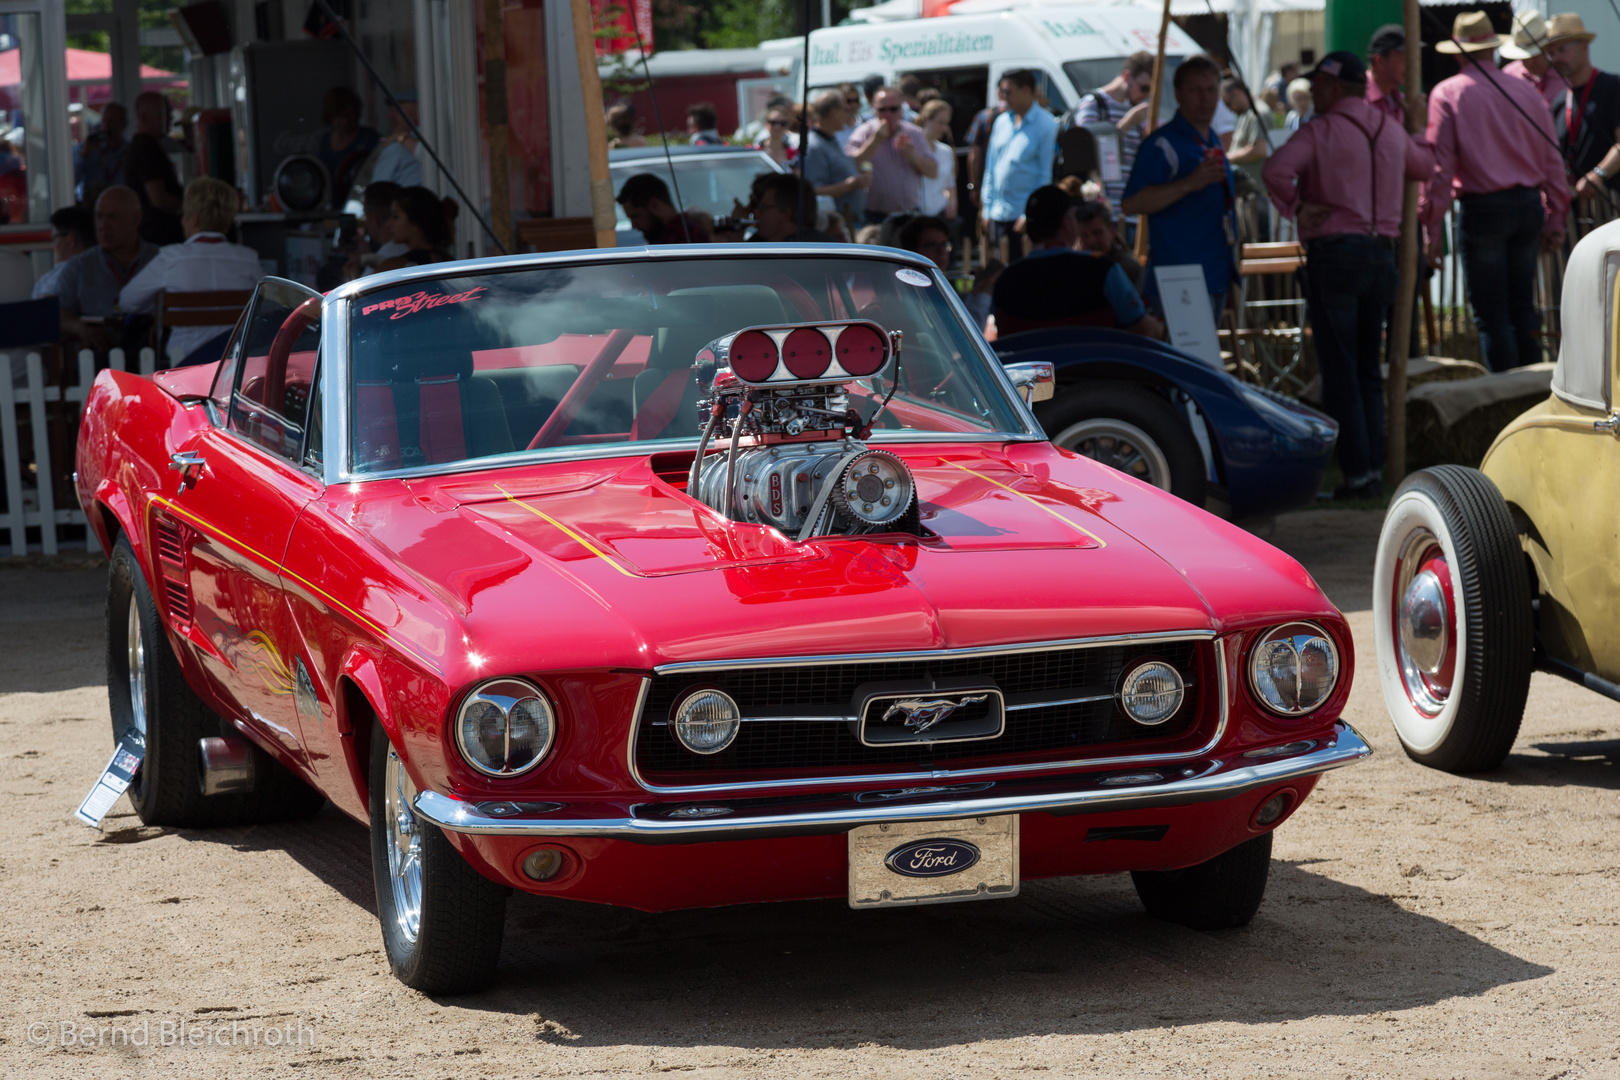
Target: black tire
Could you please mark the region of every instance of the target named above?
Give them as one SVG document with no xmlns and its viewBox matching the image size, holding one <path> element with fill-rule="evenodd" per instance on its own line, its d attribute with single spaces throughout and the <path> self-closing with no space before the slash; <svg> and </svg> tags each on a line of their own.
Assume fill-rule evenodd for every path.
<svg viewBox="0 0 1620 1080">
<path fill-rule="evenodd" d="M 1379 542 L 1374 579 L 1375 654 L 1386 704 L 1405 751 L 1414 761 L 1449 772 L 1464 773 L 1496 769 L 1509 753 L 1520 728 L 1534 662 L 1534 628 L 1530 579 L 1509 507 L 1492 481 L 1478 470 L 1448 464 L 1414 473 L 1401 484 L 1391 501 Z M 1451 661 L 1434 682 L 1427 671 L 1422 650 L 1403 637 L 1397 594 L 1407 595 L 1415 575 L 1436 556 L 1443 556 L 1452 604 L 1443 612 Z"/>
<path fill-rule="evenodd" d="M 110 561 L 107 607 L 107 674 L 113 738 L 115 744 L 131 727 L 138 727 L 131 671 L 130 612 L 133 605 L 138 615 L 135 627 L 141 643 L 135 659 L 144 672 L 145 754 L 127 794 L 143 824 L 184 828 L 217 827 L 296 819 L 314 814 L 326 800 L 257 745 L 251 744 L 257 781 L 254 791 L 240 794 L 203 796 L 199 781 L 199 741 L 214 736 L 242 737 L 204 703 L 187 682 L 172 648 L 156 604 L 127 538 L 119 538 Z"/>
<path fill-rule="evenodd" d="M 474 993 L 487 987 L 495 977 L 504 932 L 505 908 L 510 889 L 479 874 L 459 855 L 440 829 L 412 813 L 411 827 L 419 840 L 420 891 L 419 916 L 413 938 L 397 898 L 390 863 L 391 834 L 388 823 L 388 765 L 393 748 L 380 725 L 373 723 L 369 777 L 372 855 L 377 906 L 386 953 L 395 976 L 404 984 L 432 996 Z"/>
<path fill-rule="evenodd" d="M 1267 886 L 1273 834 L 1267 831 L 1204 863 L 1174 871 L 1132 871 L 1132 880 L 1139 897 L 1150 916 L 1203 931 L 1238 928 L 1247 925 L 1257 912 Z"/>
<path fill-rule="evenodd" d="M 1186 418 L 1164 396 L 1142 385 L 1115 381 L 1084 381 L 1063 386 L 1052 400 L 1036 405 L 1036 415 L 1054 444 L 1106 463 L 1142 481 L 1156 485 L 1201 508 L 1205 504 L 1207 482 L 1204 458 Z"/>
</svg>

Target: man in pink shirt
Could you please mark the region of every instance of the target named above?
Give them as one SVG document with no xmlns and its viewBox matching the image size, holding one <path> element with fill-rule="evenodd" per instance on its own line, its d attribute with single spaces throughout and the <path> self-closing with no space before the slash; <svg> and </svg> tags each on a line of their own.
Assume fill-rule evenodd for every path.
<svg viewBox="0 0 1620 1080">
<path fill-rule="evenodd" d="M 1381 496 L 1384 441 L 1384 407 L 1381 368 L 1384 317 L 1399 284 L 1394 252 L 1401 221 L 1405 180 L 1426 180 L 1433 170 L 1433 155 L 1426 143 L 1407 133 L 1402 123 L 1367 100 L 1369 81 L 1359 58 L 1347 51 L 1326 55 L 1309 76 L 1316 117 L 1273 153 L 1261 172 L 1271 198 L 1283 216 L 1296 219 L 1307 250 L 1305 270 L 1309 317 L 1322 381 L 1322 407 L 1340 423 L 1337 451 L 1345 482 L 1335 498 L 1375 498 Z"/>
<path fill-rule="evenodd" d="M 1484 11 L 1457 15 L 1451 40 L 1437 43 L 1436 50 L 1458 56 L 1462 70 L 1437 85 L 1430 94 L 1427 135 L 1436 155 L 1436 173 L 1420 201 L 1419 216 L 1427 232 L 1426 255 L 1437 266 L 1444 252 L 1443 221 L 1454 199 L 1462 205 L 1457 241 L 1468 286 L 1468 297 L 1483 351 L 1492 370 L 1503 371 L 1541 359 L 1540 322 L 1534 292 L 1538 247 L 1561 246 L 1570 190 L 1549 111 L 1540 95 L 1527 82 L 1504 75 L 1494 64 L 1491 53 L 1507 40 L 1496 33 Z"/>
<path fill-rule="evenodd" d="M 1547 24 L 1540 12 L 1528 11 L 1514 16 L 1511 40 L 1500 47 L 1500 55 L 1511 62 L 1502 67 L 1504 73 L 1523 80 L 1533 86 L 1551 108 L 1568 85 L 1561 73 L 1555 69 L 1543 51 L 1549 40 Z"/>
<path fill-rule="evenodd" d="M 1407 62 L 1404 28 L 1396 24 L 1389 24 L 1376 29 L 1369 42 L 1365 98 L 1367 105 L 1386 113 L 1393 121 L 1404 124 L 1405 100 L 1403 90 L 1406 78 Z"/>
</svg>

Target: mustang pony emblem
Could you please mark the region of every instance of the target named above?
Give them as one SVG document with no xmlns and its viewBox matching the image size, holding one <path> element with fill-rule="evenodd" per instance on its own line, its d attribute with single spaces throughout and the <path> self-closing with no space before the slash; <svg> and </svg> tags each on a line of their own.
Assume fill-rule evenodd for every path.
<svg viewBox="0 0 1620 1080">
<path fill-rule="evenodd" d="M 951 697 L 913 698 L 898 700 L 887 709 L 882 718 L 885 723 L 898 716 L 902 717 L 905 727 L 919 734 L 925 732 L 944 720 L 962 707 L 987 700 L 988 694 Z"/>
</svg>

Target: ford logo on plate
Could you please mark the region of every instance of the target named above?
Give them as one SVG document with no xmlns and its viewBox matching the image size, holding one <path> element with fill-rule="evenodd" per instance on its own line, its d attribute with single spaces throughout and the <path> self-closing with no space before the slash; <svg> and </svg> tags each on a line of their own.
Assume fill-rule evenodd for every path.
<svg viewBox="0 0 1620 1080">
<path fill-rule="evenodd" d="M 906 844 L 892 850 L 885 859 L 885 864 L 892 872 L 911 877 L 932 877 L 945 876 L 961 872 L 975 865 L 981 858 L 979 849 L 970 843 L 948 839 L 930 839 Z"/>
</svg>

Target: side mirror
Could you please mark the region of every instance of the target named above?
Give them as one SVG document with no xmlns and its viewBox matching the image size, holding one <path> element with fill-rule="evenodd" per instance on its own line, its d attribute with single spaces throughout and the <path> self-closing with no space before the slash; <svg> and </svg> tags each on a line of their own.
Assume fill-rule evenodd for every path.
<svg viewBox="0 0 1620 1080">
<path fill-rule="evenodd" d="M 1026 403 L 1031 405 L 1035 403 L 1051 399 L 1055 392 L 1055 382 L 1054 367 L 1051 362 L 1023 362 L 1006 365 L 1006 370 L 1015 388 Z"/>
</svg>

